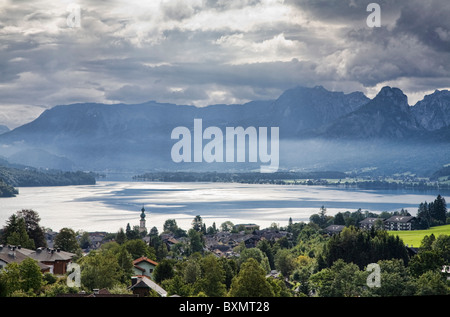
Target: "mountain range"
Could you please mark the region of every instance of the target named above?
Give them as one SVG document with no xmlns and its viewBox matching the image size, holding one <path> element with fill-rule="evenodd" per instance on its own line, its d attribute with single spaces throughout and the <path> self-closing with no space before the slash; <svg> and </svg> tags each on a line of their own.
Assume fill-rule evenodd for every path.
<svg viewBox="0 0 450 317">
<path fill-rule="evenodd" d="M 151 101 L 140 104 L 117 104 L 81 103 L 56 106 L 43 112 L 36 120 L 0 134 L 0 155 L 11 162 L 41 168 L 68 170 L 112 171 L 127 171 L 133 173 L 169 170 L 188 170 L 247 171 L 255 169 L 257 165 L 250 163 L 174 163 L 169 155 L 176 140 L 170 139 L 173 128 L 182 126 L 192 130 L 194 118 L 202 118 L 204 128 L 209 126 L 220 127 L 224 132 L 226 127 L 280 127 L 280 169 L 309 171 L 318 170 L 357 171 L 370 171 L 375 174 L 410 173 L 429 175 L 450 162 L 450 92 L 437 90 L 412 106 L 408 104 L 407 96 L 398 88 L 384 86 L 372 100 L 360 92 L 346 93 L 329 91 L 321 86 L 311 88 L 297 87 L 287 90 L 274 100 L 253 101 L 243 104 L 200 107 L 162 103 Z"/>
</svg>

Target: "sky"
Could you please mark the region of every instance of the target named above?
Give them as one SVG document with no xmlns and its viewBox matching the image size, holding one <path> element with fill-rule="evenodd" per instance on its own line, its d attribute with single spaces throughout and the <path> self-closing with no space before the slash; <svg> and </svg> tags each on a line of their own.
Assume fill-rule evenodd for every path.
<svg viewBox="0 0 450 317">
<path fill-rule="evenodd" d="M 276 99 L 283 91 L 298 86 L 312 87 L 321 85 L 330 90 L 346 92 L 361 91 L 371 98 L 385 85 L 398 87 L 406 94 L 411 105 L 432 92 L 450 87 L 450 1 L 444 0 L 172 0 L 0 0 L 0 122 L 11 129 L 35 119 L 41 112 L 56 105 L 82 102 L 121 103 L 140 103 L 152 100 L 183 105 L 235 104 L 256 100 Z M 366 20 L 371 13 L 366 7 L 373 2 L 379 5 L 381 22 L 380 27 L 370 27 Z"/>
</svg>

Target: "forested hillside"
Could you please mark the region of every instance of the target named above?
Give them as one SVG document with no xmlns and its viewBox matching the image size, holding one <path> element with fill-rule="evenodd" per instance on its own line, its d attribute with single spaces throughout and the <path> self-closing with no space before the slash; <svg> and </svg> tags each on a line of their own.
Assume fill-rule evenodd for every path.
<svg viewBox="0 0 450 317">
<path fill-rule="evenodd" d="M 0 166 L 0 197 L 12 197 L 18 194 L 18 190 L 13 187 L 53 186 L 82 185 L 96 184 L 95 175 L 92 173 L 88 173 L 79 171 L 77 172 L 49 171 L 44 171 L 28 168 L 16 168 Z"/>
</svg>

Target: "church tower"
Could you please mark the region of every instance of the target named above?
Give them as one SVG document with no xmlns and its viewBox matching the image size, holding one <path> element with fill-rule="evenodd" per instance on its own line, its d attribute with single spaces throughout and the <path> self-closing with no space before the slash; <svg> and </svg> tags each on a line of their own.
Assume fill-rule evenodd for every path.
<svg viewBox="0 0 450 317">
<path fill-rule="evenodd" d="M 145 214 L 145 210 L 143 206 L 141 210 L 140 221 L 139 232 L 143 232 L 147 230 L 145 224 L 146 224 L 145 217 L 146 217 Z"/>
</svg>

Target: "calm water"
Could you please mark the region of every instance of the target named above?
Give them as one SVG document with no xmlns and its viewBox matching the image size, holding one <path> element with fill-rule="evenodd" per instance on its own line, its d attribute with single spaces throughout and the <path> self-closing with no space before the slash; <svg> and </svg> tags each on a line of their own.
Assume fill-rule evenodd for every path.
<svg viewBox="0 0 450 317">
<path fill-rule="evenodd" d="M 146 182 L 121 182 L 103 181 L 94 185 L 79 186 L 20 188 L 17 198 L 0 198 L 0 226 L 4 226 L 7 220 L 15 211 L 23 209 L 33 209 L 39 213 L 42 226 L 58 231 L 65 226 L 76 230 L 116 232 L 121 228 L 125 228 L 128 222 L 131 226 L 139 225 L 140 210 L 144 205 L 147 213 L 147 229 L 156 226 L 161 233 L 164 221 L 168 219 L 176 219 L 178 225 L 184 229 L 189 229 L 194 216 L 200 215 L 208 228 L 214 221 L 217 226 L 228 220 L 234 223 L 256 223 L 263 228 L 275 223 L 285 227 L 290 216 L 294 222 L 308 221 L 310 215 L 317 212 L 323 204 L 327 209 L 327 214 L 333 215 L 339 211 L 354 211 L 358 209 L 380 212 L 406 209 L 415 216 L 420 202 L 433 201 L 439 192 L 393 191 L 336 189 L 331 187 L 217 183 L 168 183 Z"/>
</svg>

